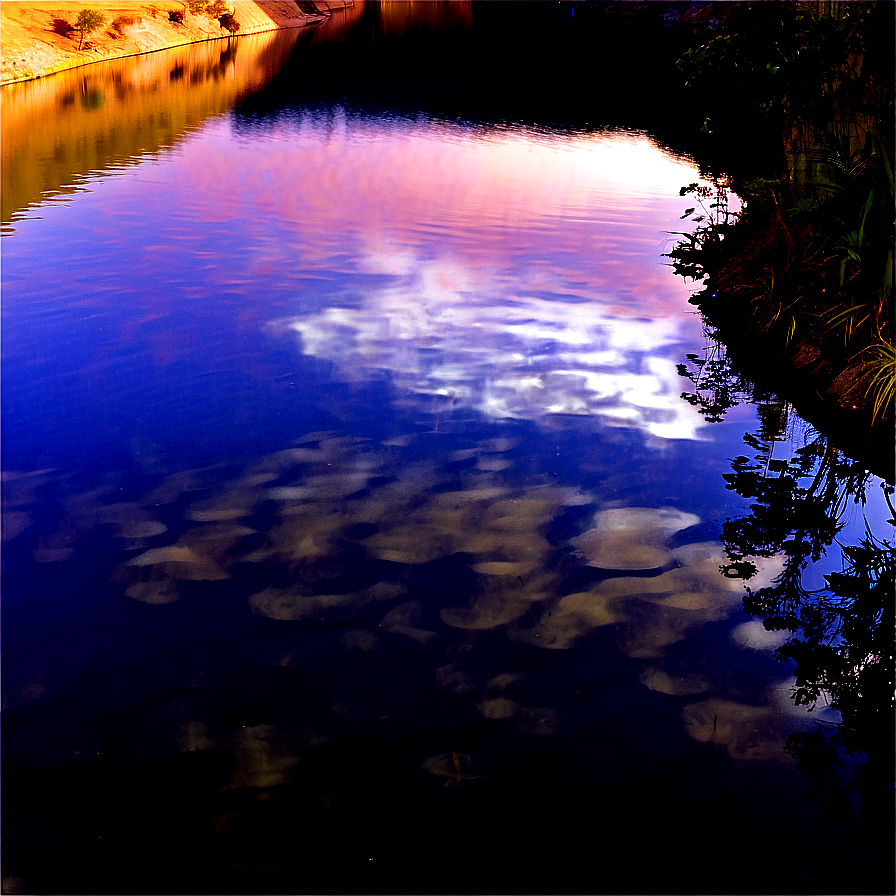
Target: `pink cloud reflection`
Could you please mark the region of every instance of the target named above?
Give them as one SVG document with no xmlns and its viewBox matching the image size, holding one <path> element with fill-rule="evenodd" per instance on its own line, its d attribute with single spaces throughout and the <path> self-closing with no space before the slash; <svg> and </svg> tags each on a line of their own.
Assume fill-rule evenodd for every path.
<svg viewBox="0 0 896 896">
<path fill-rule="evenodd" d="M 182 213 L 200 216 L 206 233 L 240 231 L 241 268 L 233 287 L 278 282 L 277 306 L 257 302 L 254 313 L 270 312 L 269 323 L 296 331 L 302 353 L 328 358 L 348 380 L 387 370 L 408 395 L 438 396 L 493 416 L 547 420 L 558 415 L 598 415 L 610 426 L 637 428 L 659 439 L 699 439 L 705 421 L 682 397 L 676 366 L 681 344 L 698 339 L 699 321 L 685 313 L 690 288 L 664 264 L 661 254 L 681 222 L 680 186 L 698 179 L 694 166 L 665 152 L 644 135 L 625 133 L 562 136 L 515 129 L 485 131 L 431 123 L 364 122 L 336 116 L 325 121 L 308 116 L 243 140 L 222 121 L 183 148 L 177 171 Z"/>
</svg>

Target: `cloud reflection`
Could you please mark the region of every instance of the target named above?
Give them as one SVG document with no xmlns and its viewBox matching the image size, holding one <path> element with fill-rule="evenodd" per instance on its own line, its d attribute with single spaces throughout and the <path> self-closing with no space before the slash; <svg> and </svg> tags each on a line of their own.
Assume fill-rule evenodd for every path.
<svg viewBox="0 0 896 896">
<path fill-rule="evenodd" d="M 296 266 L 292 297 L 277 297 L 296 311 L 275 323 L 295 330 L 304 353 L 336 363 L 337 376 L 349 382 L 389 371 L 399 387 L 411 395 L 436 395 L 496 418 L 544 419 L 567 414 L 598 416 L 609 426 L 636 428 L 662 439 L 695 439 L 704 421 L 681 397 L 675 348 L 697 333 L 697 323 L 686 315 L 688 288 L 661 260 L 668 232 L 679 227 L 681 185 L 699 179 L 694 165 L 661 149 L 645 135 L 634 133 L 548 135 L 526 128 L 482 129 L 430 122 L 420 125 L 362 121 L 340 112 L 327 126 L 308 113 L 280 125 L 284 136 L 242 164 L 238 155 L 251 147 L 203 145 L 203 155 L 186 159 L 183 189 L 217 197 L 205 214 L 227 216 L 246 201 L 269 226 L 269 233 L 252 233 L 254 252 L 249 278 Z M 285 169 L 302 173 L 292 181 L 279 176 Z M 268 187 L 275 175 L 278 192 Z"/>
<path fill-rule="evenodd" d="M 568 649 L 602 627 L 612 625 L 617 629 L 620 651 L 633 658 L 652 661 L 651 669 L 641 680 L 648 688 L 666 693 L 694 693 L 700 690 L 697 677 L 680 676 L 677 685 L 661 666 L 669 647 L 687 638 L 708 623 L 726 619 L 740 606 L 743 594 L 742 582 L 721 576 L 718 568 L 726 562 L 724 552 L 717 542 L 697 542 L 674 547 L 669 544 L 673 535 L 700 522 L 697 516 L 669 508 L 643 508 L 617 507 L 597 511 L 585 533 L 572 539 L 571 544 L 592 567 L 616 572 L 612 577 L 596 581 L 589 589 L 549 601 L 533 626 L 511 633 L 514 639 L 552 649 Z M 759 569 L 760 582 L 769 583 L 781 570 L 780 558 L 753 558 Z"/>
<path fill-rule="evenodd" d="M 582 303 L 560 297 L 506 296 L 462 283 L 450 263 L 421 259 L 409 274 L 394 275 L 392 285 L 369 288 L 356 307 L 332 307 L 293 320 L 289 326 L 299 334 L 303 353 L 337 361 L 342 378 L 352 379 L 390 370 L 398 387 L 410 393 L 443 397 L 454 405 L 471 407 L 493 418 L 537 419 L 566 414 L 599 416 L 610 426 L 636 427 L 661 438 L 696 439 L 704 420 L 681 396 L 676 364 L 661 353 L 681 340 L 681 323 L 672 318 L 646 320 L 615 313 L 603 302 Z M 411 265 L 405 256 L 400 266 Z"/>
<path fill-rule="evenodd" d="M 781 707 L 770 705 L 752 705 L 730 699 L 713 698 L 687 705 L 682 713 L 682 720 L 688 734 L 695 740 L 722 746 L 733 760 L 757 762 L 789 763 L 787 755 L 780 747 L 792 729 L 794 719 L 786 717 Z"/>
<path fill-rule="evenodd" d="M 694 738 L 723 746 L 737 759 L 771 757 L 773 743 L 751 741 L 748 726 L 772 718 L 761 706 L 736 710 L 720 670 L 687 662 L 673 648 L 711 623 L 727 621 L 741 606 L 742 583 L 719 574 L 725 558 L 718 542 L 687 541 L 701 521 L 697 515 L 674 507 L 600 505 L 595 496 L 528 472 L 522 485 L 516 468 L 529 462 L 517 438 L 456 438 L 441 462 L 427 455 L 435 439 L 430 432 L 407 432 L 383 443 L 326 432 L 309 433 L 287 448 L 231 465 L 186 470 L 162 479 L 137 502 L 120 501 L 117 479 L 63 497 L 58 527 L 35 542 L 35 560 L 65 560 L 65 552 L 102 526 L 129 553 L 111 574 L 127 598 L 158 607 L 202 595 L 240 596 L 255 616 L 298 628 L 339 626 L 332 645 L 356 655 L 387 651 L 450 651 L 433 674 L 432 686 L 447 694 L 470 695 L 481 717 L 535 736 L 556 734 L 570 721 L 535 692 L 520 671 L 482 670 L 472 646 L 482 639 L 556 651 L 573 649 L 603 633 L 625 657 L 641 663 L 640 685 L 660 695 L 697 700 L 683 711 L 682 726 Z M 239 648 L 244 661 L 263 667 L 294 667 L 311 660 L 305 644 L 284 629 L 270 629 Z M 289 777 L 264 729 L 234 744 L 249 771 L 231 786 L 249 788 Z M 44 475 L 8 478 L 14 511 L 30 517 Z M 577 530 L 559 541 L 552 526 L 573 507 L 592 508 Z M 361 718 L 370 713 L 350 694 L 332 704 L 336 718 Z M 206 750 L 210 736 L 199 728 L 182 731 L 183 749 Z M 781 570 L 779 559 L 758 559 L 760 586 Z M 742 625 L 732 633 L 736 644 L 757 647 L 757 632 Z M 575 575 L 590 567 L 596 576 L 587 587 L 570 587 Z"/>
</svg>

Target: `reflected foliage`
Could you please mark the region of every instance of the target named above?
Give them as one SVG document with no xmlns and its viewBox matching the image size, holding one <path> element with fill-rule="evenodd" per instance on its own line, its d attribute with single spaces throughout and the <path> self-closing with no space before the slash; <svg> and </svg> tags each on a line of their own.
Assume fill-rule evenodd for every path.
<svg viewBox="0 0 896 896">
<path fill-rule="evenodd" d="M 385 112 L 394 116 L 505 125 L 513 123 L 590 132 L 608 126 L 644 130 L 675 146 L 687 145 L 688 130 L 678 109 L 655 84 L 675 78 L 675 61 L 687 47 L 686 35 L 669 34 L 658 21 L 631 21 L 628 16 L 607 15 L 598 3 L 500 3 L 451 3 L 364 3 L 350 31 L 339 33 L 329 21 L 325 28 L 311 32 L 280 77 L 236 105 L 236 123 L 242 129 L 269 127 L 276 120 L 308 109 L 318 111 L 339 103 L 353 116 L 376 117 Z M 570 85 L 613 83 L 614 87 L 587 97 Z"/>
<path fill-rule="evenodd" d="M 724 33 L 683 54 L 678 65 L 686 86 L 714 116 L 705 120 L 702 132 L 719 145 L 746 131 L 768 135 L 773 150 L 758 158 L 765 171 L 740 169 L 734 180 L 681 190 L 698 198 L 694 233 L 685 234 L 668 256 L 677 274 L 704 283 L 703 292 L 692 300 L 732 346 L 744 347 L 744 333 L 765 334 L 767 354 L 784 356 L 790 368 L 803 370 L 812 388 L 867 416 L 853 420 L 852 429 L 892 422 L 893 385 L 892 342 L 893 199 L 892 94 L 892 6 L 872 3 L 737 4 L 726 18 Z M 777 652 L 779 660 L 796 662 L 795 702 L 812 708 L 823 700 L 843 716 L 839 736 L 846 749 L 875 750 L 882 738 L 892 745 L 894 552 L 892 535 L 882 538 L 868 530 L 856 545 L 838 542 L 849 503 L 863 504 L 879 459 L 852 447 L 853 461 L 817 432 L 787 460 L 774 458 L 774 448 L 786 429 L 786 405 L 760 401 L 761 432 L 744 438 L 756 454 L 734 459 L 727 487 L 753 502 L 750 515 L 725 523 L 722 535 L 730 561 L 723 573 L 749 580 L 754 572 L 749 557 L 783 556 L 784 567 L 772 584 L 746 592 L 744 610 L 763 617 L 766 629 L 792 633 Z M 715 355 L 689 357 L 678 373 L 692 380 L 695 390 L 681 394 L 710 421 L 719 420 L 745 396 L 756 397 L 717 347 Z M 805 587 L 804 574 L 836 545 L 843 557 L 840 571 L 826 574 L 823 588 Z M 744 204 L 736 218 L 728 212 L 726 185 L 736 190 Z M 736 151 L 730 156 L 728 170 L 739 167 Z M 751 360 L 750 379 L 763 375 Z M 882 485 L 889 503 L 893 486 Z"/>
<path fill-rule="evenodd" d="M 848 752 L 872 757 L 862 766 L 863 814 L 892 789 L 894 614 L 894 543 L 867 530 L 857 544 L 840 543 L 847 506 L 865 503 L 869 466 L 887 479 L 892 477 L 893 349 L 893 285 L 892 6 L 886 4 L 734 3 L 722 34 L 683 55 L 678 64 L 687 90 L 706 113 L 701 132 L 717 149 L 743 206 L 736 219 L 729 215 L 722 182 L 696 196 L 709 204 L 668 256 L 677 274 L 703 283 L 703 291 L 691 301 L 700 307 L 711 336 L 719 331 L 751 379 L 791 379 L 787 394 L 836 432 L 836 441 L 861 460 L 851 461 L 816 432 L 788 460 L 774 457 L 774 447 L 787 430 L 787 403 L 759 400 L 760 432 L 744 437 L 754 454 L 733 459 L 727 487 L 753 502 L 748 517 L 726 521 L 722 534 L 729 562 L 720 569 L 725 576 L 750 581 L 758 570 L 748 557 L 783 556 L 784 568 L 771 585 L 747 590 L 744 611 L 761 616 L 766 629 L 790 633 L 776 653 L 779 660 L 795 663 L 794 701 L 811 709 L 826 704 L 839 712 L 843 723 L 812 733 L 793 734 L 787 744 L 803 772 L 830 795 L 836 766 Z M 685 396 L 709 421 L 722 419 L 735 404 L 758 397 L 718 344 L 702 359 L 692 354 L 678 371 L 695 385 Z M 837 549 L 841 568 L 825 575 L 822 588 L 806 585 L 808 568 Z M 737 151 L 743 134 L 751 134 L 749 156 Z M 879 829 L 892 831 L 892 804 L 887 813 Z M 815 399 L 824 393 L 829 401 L 822 408 Z M 893 487 L 882 484 L 889 503 Z"/>
<path fill-rule="evenodd" d="M 748 379 L 733 362 L 713 326 L 704 320 L 703 334 L 705 340 L 701 355 L 693 352 L 686 354 L 686 362 L 677 364 L 678 375 L 691 381 L 693 390 L 680 393 L 682 398 L 697 409 L 708 423 L 722 422 L 728 411 L 744 403 L 752 403 L 756 408 L 760 423 L 758 438 L 763 441 L 775 441 L 785 439 L 790 418 L 790 404 Z"/>
<path fill-rule="evenodd" d="M 840 713 L 841 723 L 791 735 L 786 746 L 817 790 L 836 795 L 845 808 L 836 770 L 845 764 L 845 754 L 864 754 L 869 757 L 855 783 L 862 792 L 863 814 L 875 811 L 882 794 L 892 789 L 892 756 L 894 705 L 894 634 L 896 628 L 893 597 L 896 586 L 896 552 L 892 540 L 876 536 L 869 527 L 856 545 L 844 544 L 837 537 L 844 527 L 844 513 L 850 503 L 864 505 L 871 478 L 860 464 L 845 457 L 818 433 L 788 461 L 772 457 L 774 444 L 748 434 L 744 441 L 757 452 L 752 458 L 741 456 L 732 461 L 733 472 L 725 476 L 729 488 L 754 501 L 749 516 L 725 521 L 722 536 L 730 563 L 720 569 L 727 576 L 750 580 L 757 570 L 745 557 L 784 555 L 784 569 L 770 586 L 746 590 L 744 612 L 761 616 L 766 629 L 791 633 L 775 654 L 780 661 L 795 663 L 794 701 L 812 710 L 825 704 Z M 819 561 L 835 543 L 840 551 L 841 569 L 824 575 L 824 587 L 807 588 L 803 576 L 810 563 Z M 881 484 L 892 514 L 892 486 Z"/>
<path fill-rule="evenodd" d="M 722 536 L 730 563 L 720 569 L 724 575 L 749 580 L 757 573 L 754 564 L 745 558 L 784 555 L 784 568 L 771 586 L 746 591 L 744 611 L 763 617 L 765 629 L 793 633 L 777 651 L 779 660 L 796 662 L 795 702 L 814 708 L 821 699 L 840 712 L 844 723 L 854 734 L 853 745 L 863 748 L 872 732 L 879 731 L 881 719 L 889 726 L 893 711 L 894 573 L 896 558 L 892 541 L 874 535 L 866 523 L 866 533 L 857 545 L 842 544 L 837 538 L 844 526 L 844 515 L 850 503 L 864 505 L 871 478 L 862 465 L 845 457 L 822 435 L 817 433 L 789 459 L 773 458 L 774 440 L 747 433 L 745 441 L 757 454 L 733 459 L 732 472 L 724 477 L 728 488 L 753 501 L 748 516 L 724 522 Z M 824 575 L 824 588 L 805 588 L 802 577 L 810 563 L 817 563 L 836 542 L 842 556 L 841 570 Z M 892 486 L 881 484 L 892 512 Z"/>
<path fill-rule="evenodd" d="M 732 472 L 724 476 L 727 488 L 751 501 L 749 515 L 725 521 L 721 535 L 728 562 L 719 568 L 723 576 L 753 582 L 759 571 L 753 558 L 783 557 L 783 568 L 771 583 L 745 590 L 744 612 L 761 617 L 766 630 L 786 633 L 786 640 L 775 650 L 777 660 L 795 665 L 792 699 L 810 712 L 828 707 L 839 713 L 840 722 L 819 721 L 817 729 L 794 732 L 784 747 L 796 759 L 798 770 L 811 782 L 813 794 L 826 796 L 825 811 L 831 820 L 861 827 L 881 858 L 892 854 L 892 822 L 894 695 L 896 556 L 891 528 L 885 538 L 866 523 L 864 535 L 853 544 L 843 538 L 849 508 L 864 508 L 874 488 L 881 487 L 890 515 L 888 526 L 896 526 L 892 485 L 873 477 L 862 462 L 849 459 L 822 434 L 810 429 L 802 445 L 786 457 L 775 457 L 775 448 L 791 440 L 788 403 L 771 395 L 764 395 L 734 367 L 710 325 L 706 328 L 707 344 L 701 356 L 692 352 L 678 372 L 694 384 L 694 392 L 682 393 L 709 420 L 721 420 L 730 409 L 749 400 L 756 405 L 761 426 L 743 438 L 751 453 L 732 459 Z M 840 566 L 825 574 L 822 587 L 807 584 L 810 567 L 839 551 Z M 881 867 L 882 880 L 891 872 Z"/>
<path fill-rule="evenodd" d="M 105 62 L 102 66 L 85 66 L 31 82 L 4 86 L 0 101 L 3 155 L 0 215 L 5 226 L 23 216 L 26 208 L 80 191 L 85 181 L 138 164 L 151 154 L 162 154 L 208 120 L 224 111 L 238 98 L 281 67 L 298 38 L 297 30 L 249 36 L 233 41 L 187 45 L 169 50 Z M 112 24 L 115 28 L 135 23 L 133 16 L 119 16 Z"/>
<path fill-rule="evenodd" d="M 702 357 L 696 353 L 687 353 L 686 362 L 676 365 L 679 375 L 690 380 L 694 390 L 681 392 L 681 397 L 697 409 L 707 422 L 722 422 L 729 410 L 747 401 L 761 401 L 764 397 L 759 395 L 755 386 L 743 377 L 733 368 L 723 345 L 713 335 L 710 326 L 704 326 L 705 344 Z M 764 401 L 773 407 L 777 406 L 777 399 L 770 397 Z M 771 415 L 766 410 L 766 415 L 771 419 Z M 759 404 L 760 408 L 765 408 L 765 404 Z"/>
</svg>

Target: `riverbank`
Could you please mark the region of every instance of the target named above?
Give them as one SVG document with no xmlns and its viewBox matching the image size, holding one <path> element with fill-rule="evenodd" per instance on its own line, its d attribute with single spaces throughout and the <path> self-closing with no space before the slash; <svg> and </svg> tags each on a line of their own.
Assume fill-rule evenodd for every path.
<svg viewBox="0 0 896 896">
<path fill-rule="evenodd" d="M 7 0 L 0 5 L 0 28 L 2 32 L 2 59 L 0 63 L 0 85 L 35 79 L 95 62 L 147 53 L 193 43 L 230 37 L 231 32 L 205 12 L 191 13 L 185 2 L 119 3 L 79 0 L 72 2 L 26 2 Z M 317 0 L 305 2 L 253 2 L 234 0 L 227 5 L 239 27 L 238 35 L 254 34 L 281 29 L 301 28 L 322 22 L 334 11 L 354 5 L 354 0 Z M 81 34 L 73 27 L 82 9 L 98 12 L 105 20 L 101 27 L 86 35 L 79 50 Z"/>
<path fill-rule="evenodd" d="M 794 4 L 738 4 L 725 21 L 724 33 L 685 53 L 679 61 L 684 106 L 692 110 L 691 127 L 702 134 L 704 147 L 696 154 L 727 175 L 719 181 L 741 197 L 741 214 L 730 216 L 722 193 L 703 195 L 695 187 L 682 190 L 689 196 L 686 215 L 700 225 L 670 253 L 678 273 L 705 283 L 702 293 L 693 300 L 728 349 L 731 358 L 746 377 L 792 402 L 800 413 L 844 451 L 890 482 L 894 481 L 894 453 L 893 200 L 893 6 L 845 3 L 833 6 Z M 742 155 L 737 146 L 749 146 L 752 158 Z"/>
<path fill-rule="evenodd" d="M 890 483 L 894 483 L 893 406 L 888 407 L 881 418 L 875 418 L 867 396 L 867 373 L 850 355 L 849 351 L 831 335 L 816 331 L 790 343 L 758 330 L 747 309 L 723 295 L 707 291 L 700 295 L 698 306 L 704 318 L 724 344 L 733 368 L 763 392 L 785 396 L 801 417 L 827 436 L 832 443 L 849 457 L 858 460 L 871 472 Z"/>
</svg>

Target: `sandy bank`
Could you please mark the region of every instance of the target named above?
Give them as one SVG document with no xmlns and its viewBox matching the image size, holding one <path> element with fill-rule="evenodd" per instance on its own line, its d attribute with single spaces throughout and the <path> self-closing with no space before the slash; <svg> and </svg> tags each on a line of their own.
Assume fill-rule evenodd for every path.
<svg viewBox="0 0 896 896">
<path fill-rule="evenodd" d="M 202 41 L 225 38 L 230 35 L 216 20 L 203 13 L 196 15 L 189 12 L 185 2 L 119 3 L 78 0 L 74 2 L 29 2 L 25 0 L 4 0 L 0 5 L 0 83 L 5 84 L 42 77 L 56 72 L 104 60 L 140 54 Z M 353 0 L 316 0 L 312 2 L 249 2 L 245 0 L 232 0 L 228 4 L 240 26 L 239 34 L 252 34 L 281 29 L 303 27 L 321 22 L 332 12 L 354 4 Z M 98 10 L 105 18 L 105 25 L 85 37 L 82 48 L 78 50 L 80 35 L 69 27 L 74 25 L 80 9 Z M 184 14 L 182 24 L 170 19 L 171 12 Z"/>
</svg>

